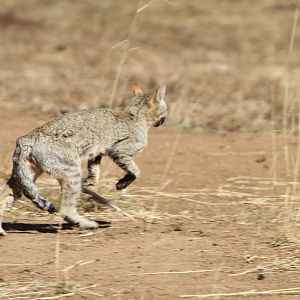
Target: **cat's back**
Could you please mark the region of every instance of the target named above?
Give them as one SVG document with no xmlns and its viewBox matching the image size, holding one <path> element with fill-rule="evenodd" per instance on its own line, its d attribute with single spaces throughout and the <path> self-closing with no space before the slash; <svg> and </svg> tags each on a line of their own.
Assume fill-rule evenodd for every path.
<svg viewBox="0 0 300 300">
<path fill-rule="evenodd" d="M 98 109 L 88 109 L 71 111 L 53 119 L 46 123 L 34 129 L 30 132 L 22 137 L 20 138 L 24 139 L 37 140 L 35 139 L 45 138 L 53 140 L 67 139 L 74 142 L 89 139 L 96 134 L 111 134 L 106 131 L 114 127 L 115 119 L 114 113 L 110 109 L 102 108 Z"/>
<path fill-rule="evenodd" d="M 109 109 L 86 109 L 84 110 L 77 110 L 66 113 L 58 117 L 53 119 L 39 127 L 31 131 L 29 135 L 56 137 L 80 134 L 82 136 L 89 133 L 90 131 L 94 132 L 95 131 L 103 130 L 114 123 L 114 117 L 113 112 Z"/>
</svg>

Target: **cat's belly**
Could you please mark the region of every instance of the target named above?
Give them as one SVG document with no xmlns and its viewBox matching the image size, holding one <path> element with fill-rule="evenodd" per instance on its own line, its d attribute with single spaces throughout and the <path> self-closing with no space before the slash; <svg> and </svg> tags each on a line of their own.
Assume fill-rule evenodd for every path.
<svg viewBox="0 0 300 300">
<path fill-rule="evenodd" d="M 93 146 L 87 147 L 81 151 L 80 157 L 83 159 L 90 159 L 94 158 L 100 154 L 102 155 L 106 155 L 106 151 L 104 146 L 102 145 L 91 145 Z"/>
</svg>

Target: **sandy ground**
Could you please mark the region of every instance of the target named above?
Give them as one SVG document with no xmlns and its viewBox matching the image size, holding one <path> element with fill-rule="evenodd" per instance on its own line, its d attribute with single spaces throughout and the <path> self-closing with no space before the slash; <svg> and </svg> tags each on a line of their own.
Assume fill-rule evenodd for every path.
<svg viewBox="0 0 300 300">
<path fill-rule="evenodd" d="M 4 218 L 4 226 L 8 234 L 0 239 L 0 292 L 4 299 L 19 299 L 20 295 L 26 299 L 52 299 L 47 297 L 69 296 L 74 299 L 176 299 L 183 295 L 244 292 L 252 290 L 265 291 L 299 287 L 299 250 L 295 244 L 288 242 L 285 233 L 285 215 L 284 196 L 286 185 L 278 179 L 284 177 L 281 136 L 277 136 L 278 157 L 277 161 L 277 181 L 283 185 L 272 186 L 272 146 L 270 133 L 258 134 L 203 132 L 199 130 L 182 130 L 166 127 L 151 129 L 149 147 L 137 160 L 142 172 L 141 178 L 128 188 L 127 195 L 137 191 L 143 195 L 146 188 L 154 188 L 157 192 L 155 197 L 145 197 L 135 206 L 151 213 L 142 215 L 129 205 L 134 201 L 134 196 L 128 197 L 128 209 L 125 202 L 116 202 L 124 209 L 136 214 L 135 220 L 131 221 L 107 210 L 92 214 L 99 221 L 103 221 L 102 228 L 92 231 L 65 226 L 58 235 L 55 230 L 58 217 L 53 218 L 36 210 L 30 205 L 32 212 L 26 215 L 24 205 L 10 211 Z M 0 111 L 2 172 L 9 174 L 10 160 L 16 138 L 50 117 L 36 112 L 4 110 Z M 262 299 L 296 299 L 299 296 L 271 294 L 258 297 Z M 107 162 L 103 165 L 110 170 L 104 177 L 118 176 L 122 173 Z M 291 153 L 296 144 L 290 143 Z M 119 192 L 113 192 L 118 200 Z M 245 298 L 236 295 L 235 299 Z M 3 294 L 5 288 L 8 294 Z"/>
</svg>

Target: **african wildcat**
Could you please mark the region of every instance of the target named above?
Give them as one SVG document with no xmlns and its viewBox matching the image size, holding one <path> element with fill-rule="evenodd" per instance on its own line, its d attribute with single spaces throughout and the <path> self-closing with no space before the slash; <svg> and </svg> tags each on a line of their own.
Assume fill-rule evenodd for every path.
<svg viewBox="0 0 300 300">
<path fill-rule="evenodd" d="M 44 171 L 58 180 L 62 188 L 62 195 L 61 214 L 67 221 L 77 224 L 84 228 L 98 228 L 98 223 L 87 219 L 79 215 L 77 211 L 77 202 L 81 192 L 82 184 L 81 159 L 88 159 L 88 176 L 82 183 L 89 185 L 97 183 L 100 171 L 99 166 L 102 156 L 107 155 L 120 167 L 126 172 L 125 176 L 118 181 L 115 187 L 119 190 L 124 189 L 139 176 L 140 172 L 138 167 L 133 160 L 134 155 L 144 150 L 147 145 L 148 127 L 161 125 L 167 117 L 167 106 L 164 99 L 166 89 L 165 85 L 160 86 L 153 94 L 144 94 L 136 83 L 133 87 L 133 97 L 131 103 L 123 110 L 98 109 L 82 110 L 67 113 L 33 130 L 29 133 L 19 138 L 16 143 L 16 147 L 13 157 L 13 167 L 12 174 L 5 187 L 10 190 L 0 208 L 1 213 L 11 203 L 23 195 L 29 199 L 38 207 L 51 213 L 56 212 L 53 204 L 39 194 L 34 182 Z M 0 233 L 5 234 L 0 222 Z"/>
</svg>

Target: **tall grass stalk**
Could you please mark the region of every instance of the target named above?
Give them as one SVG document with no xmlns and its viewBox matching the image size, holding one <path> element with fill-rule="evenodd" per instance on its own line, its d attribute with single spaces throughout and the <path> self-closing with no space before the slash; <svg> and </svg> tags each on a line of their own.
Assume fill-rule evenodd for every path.
<svg viewBox="0 0 300 300">
<path fill-rule="evenodd" d="M 271 114 L 272 132 L 272 136 L 271 134 L 272 140 L 272 172 L 273 186 L 275 186 L 277 182 L 277 157 L 278 153 L 277 152 L 276 133 L 276 122 L 275 103 L 275 90 L 273 85 L 271 88 Z"/>
<path fill-rule="evenodd" d="M 288 180 L 292 180 L 292 187 L 287 187 L 286 194 L 286 214 L 285 227 L 286 233 L 289 237 L 293 239 L 297 238 L 294 233 L 295 233 L 297 217 L 299 209 L 299 206 L 297 202 L 297 183 L 299 171 L 300 157 L 300 121 L 298 117 L 298 141 L 293 178 L 292 177 L 291 165 L 289 149 L 288 124 L 289 113 L 288 112 L 289 101 L 290 87 L 290 69 L 291 61 L 294 50 L 295 39 L 297 27 L 299 16 L 299 6 L 296 4 L 295 12 L 294 13 L 293 22 L 289 46 L 288 57 L 288 71 L 285 85 L 284 96 L 283 121 L 284 148 L 284 153 L 286 169 Z M 300 103 L 299 105 L 298 113 L 300 113 Z"/>
<path fill-rule="evenodd" d="M 55 279 L 57 287 L 61 282 L 60 279 L 60 259 L 61 243 L 62 225 L 62 219 L 63 218 L 59 217 L 59 221 L 58 228 L 56 233 L 55 250 L 54 262 L 55 270 Z M 60 208 L 59 212 L 60 211 L 62 206 L 63 196 L 64 191 L 63 190 L 61 186 L 61 195 L 60 200 L 61 198 Z"/>
<path fill-rule="evenodd" d="M 124 40 L 125 46 L 125 48 L 118 66 L 114 82 L 113 83 L 112 92 L 110 98 L 109 105 L 111 108 L 114 104 L 115 99 L 117 90 L 121 75 L 123 67 L 125 63 L 129 53 L 131 50 L 130 48 L 132 35 L 136 24 L 137 18 L 139 13 L 144 10 L 145 6 L 141 7 L 143 3 L 143 0 L 140 0 L 138 4 L 137 8 L 135 12 L 131 23 L 129 29 L 128 35 L 125 41 Z"/>
<path fill-rule="evenodd" d="M 62 222 L 60 218 L 59 226 L 56 234 L 55 251 L 55 273 L 56 285 L 59 285 L 60 283 L 60 260 L 61 240 L 61 236 Z"/>
<path fill-rule="evenodd" d="M 288 55 L 288 71 L 285 84 L 284 95 L 283 121 L 284 146 L 284 153 L 286 169 L 286 173 L 289 178 L 291 177 L 290 156 L 289 157 L 288 135 L 288 107 L 289 103 L 290 85 L 290 64 L 294 49 L 296 31 L 299 17 L 299 9 L 298 4 L 295 9 L 295 13 L 294 14 L 292 30 L 290 39 Z"/>
<path fill-rule="evenodd" d="M 299 201 L 300 199 L 299 194 L 297 197 L 298 192 L 298 188 L 297 190 L 298 184 L 299 175 L 300 163 L 300 118 L 298 118 L 298 128 L 297 145 L 296 160 L 294 170 L 293 189 L 293 196 L 295 203 L 297 203 L 296 211 L 295 222 L 296 223 L 299 221 L 300 217 L 300 205 Z M 298 113 L 300 116 L 300 102 L 299 100 L 298 107 Z"/>
</svg>

